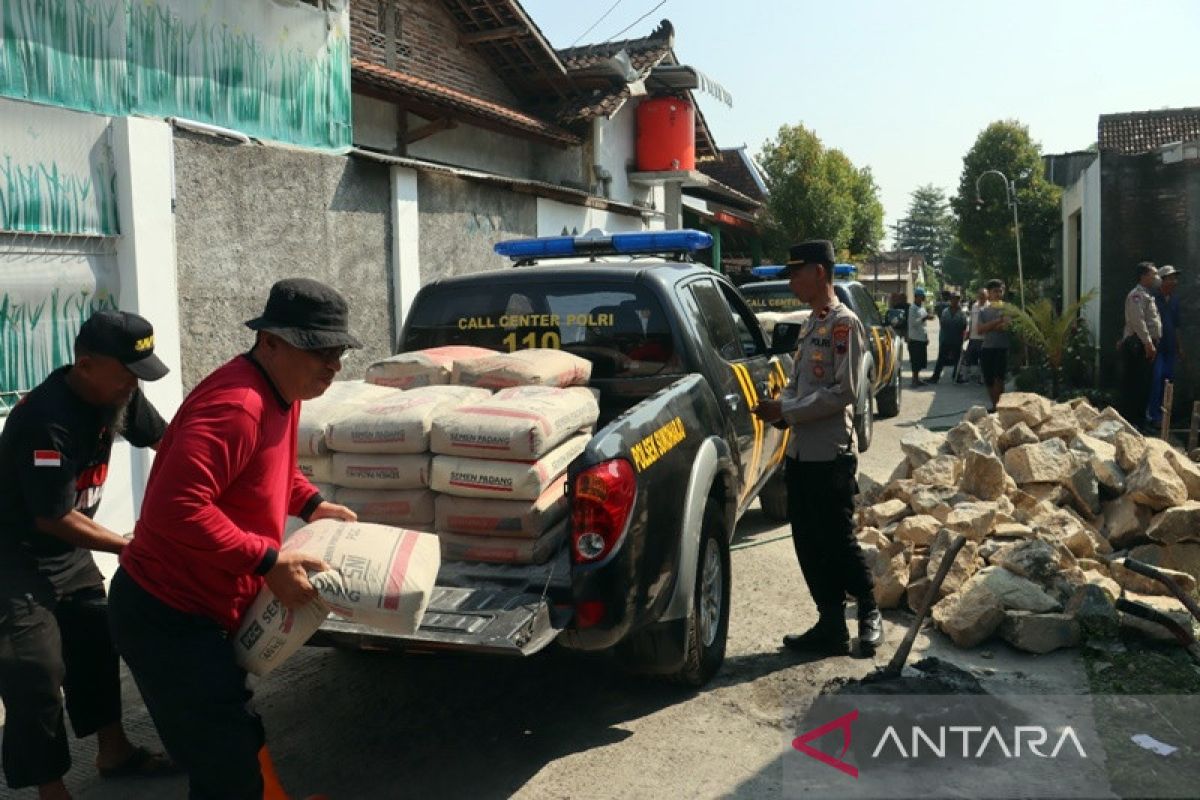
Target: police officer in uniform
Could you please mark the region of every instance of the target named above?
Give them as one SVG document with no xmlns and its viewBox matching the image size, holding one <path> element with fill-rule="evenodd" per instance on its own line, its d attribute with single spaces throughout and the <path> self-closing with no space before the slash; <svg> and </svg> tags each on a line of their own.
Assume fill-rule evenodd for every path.
<svg viewBox="0 0 1200 800">
<path fill-rule="evenodd" d="M 1127 295 L 1124 306 L 1124 331 L 1120 343 L 1121 361 L 1125 372 L 1122 383 L 1120 411 L 1129 423 L 1140 428 L 1146 429 L 1145 411 L 1150 395 L 1157 349 L 1162 333 L 1161 319 L 1151 290 L 1159 278 L 1154 264 L 1148 261 L 1139 263 L 1136 268 L 1137 284 Z"/>
<path fill-rule="evenodd" d="M 153 329 L 143 317 L 118 311 L 100 311 L 84 322 L 75 341 L 75 363 L 55 370 L 14 407 L 0 435 L 0 692 L 6 711 L 2 762 L 9 787 L 37 786 L 42 800 L 70 797 L 62 778 L 71 766 L 61 697 L 77 738 L 97 733 L 97 765 L 102 776 L 165 774 L 172 766 L 164 757 L 130 743 L 122 727 L 118 657 L 110 638 L 103 580 L 90 551 L 121 552 L 127 539 L 92 520 L 100 504 L 113 438 L 119 434 L 136 447 L 154 447 L 165 432 L 165 422 L 139 389 L 138 379 L 158 380 L 169 370 L 154 354 Z"/>
<path fill-rule="evenodd" d="M 875 602 L 871 574 L 853 530 L 854 496 L 857 492 L 857 451 L 853 417 L 865 342 L 864 327 L 853 311 L 838 300 L 832 282 L 835 254 L 828 240 L 811 240 L 792 246 L 785 268 L 792 292 L 814 310 L 800 333 L 793 374 L 780 399 L 761 401 L 754 413 L 766 422 L 792 427 L 785 466 L 789 512 L 796 555 L 819 613 L 818 623 L 806 633 L 784 637 L 785 647 L 826 656 L 849 653 L 849 637 L 844 608 L 846 594 L 856 598 L 860 645 L 868 652 L 882 641 L 882 618 Z"/>
</svg>

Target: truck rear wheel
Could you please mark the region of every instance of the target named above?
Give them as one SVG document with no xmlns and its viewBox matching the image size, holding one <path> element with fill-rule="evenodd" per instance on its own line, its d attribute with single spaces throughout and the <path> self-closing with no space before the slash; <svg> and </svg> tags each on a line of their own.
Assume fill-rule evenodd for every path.
<svg viewBox="0 0 1200 800">
<path fill-rule="evenodd" d="M 878 416 L 883 419 L 891 418 L 899 415 L 901 390 L 900 379 L 900 371 L 898 365 L 893 371 L 892 379 L 886 387 L 880 390 L 876 396 L 877 410 Z"/>
<path fill-rule="evenodd" d="M 758 497 L 763 514 L 771 521 L 780 522 L 788 521 L 788 498 L 786 481 L 782 467 L 769 479 L 760 492 Z"/>
<path fill-rule="evenodd" d="M 710 500 L 705 509 L 699 551 L 692 608 L 687 621 L 686 657 L 682 668 L 670 678 L 675 682 L 694 687 L 704 686 L 716 673 L 723 663 L 726 647 L 731 589 L 730 554 L 721 514 L 715 503 Z"/>
</svg>

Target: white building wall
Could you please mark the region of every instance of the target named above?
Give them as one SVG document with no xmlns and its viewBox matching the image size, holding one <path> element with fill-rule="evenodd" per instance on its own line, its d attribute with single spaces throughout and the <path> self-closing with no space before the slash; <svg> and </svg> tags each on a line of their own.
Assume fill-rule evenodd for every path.
<svg viewBox="0 0 1200 800">
<path fill-rule="evenodd" d="M 1100 180 L 1101 170 L 1101 158 L 1096 158 L 1073 185 L 1064 191 L 1061 203 L 1061 220 L 1063 235 L 1063 282 L 1066 304 L 1072 303 L 1093 289 L 1096 297 L 1082 310 L 1082 317 L 1094 333 L 1100 330 L 1101 206 Z M 1079 285 L 1075 286 L 1075 234 L 1071 220 L 1076 214 L 1080 214 L 1080 256 Z"/>
<path fill-rule="evenodd" d="M 537 198 L 537 236 L 581 235 L 596 228 L 607 233 L 641 231 L 648 228 L 639 217 L 565 203 L 544 198 Z"/>
</svg>

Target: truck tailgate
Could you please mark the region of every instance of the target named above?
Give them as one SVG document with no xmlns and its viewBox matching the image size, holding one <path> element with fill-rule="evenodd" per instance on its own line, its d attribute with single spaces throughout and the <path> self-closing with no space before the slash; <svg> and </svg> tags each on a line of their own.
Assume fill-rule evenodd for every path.
<svg viewBox="0 0 1200 800">
<path fill-rule="evenodd" d="M 436 649 L 519 656 L 532 655 L 549 645 L 570 620 L 570 610 L 554 606 L 554 596 L 568 597 L 570 589 L 570 567 L 566 547 L 545 565 L 508 565 L 456 562 L 443 563 L 434 592 L 420 627 L 413 635 L 399 635 L 331 616 L 309 641 L 308 645 L 345 647 L 368 650 Z"/>
</svg>

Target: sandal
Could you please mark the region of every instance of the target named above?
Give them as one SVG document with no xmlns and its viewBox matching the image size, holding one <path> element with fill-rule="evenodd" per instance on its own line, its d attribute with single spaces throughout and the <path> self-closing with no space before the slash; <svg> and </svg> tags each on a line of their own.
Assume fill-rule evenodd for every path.
<svg viewBox="0 0 1200 800">
<path fill-rule="evenodd" d="M 136 746 L 130 756 L 120 765 L 108 768 L 98 767 L 99 774 L 103 778 L 141 777 L 157 777 L 178 774 L 180 769 L 166 754 L 154 752 L 142 746 Z"/>
</svg>

